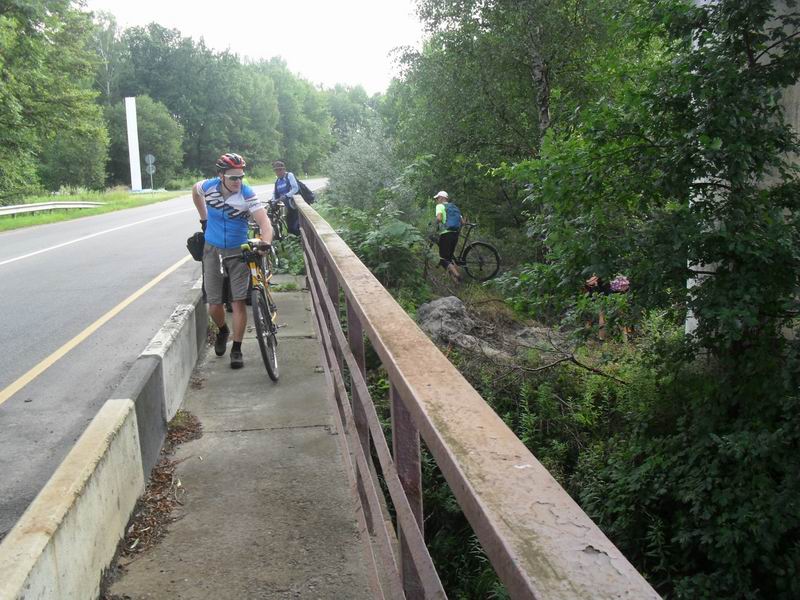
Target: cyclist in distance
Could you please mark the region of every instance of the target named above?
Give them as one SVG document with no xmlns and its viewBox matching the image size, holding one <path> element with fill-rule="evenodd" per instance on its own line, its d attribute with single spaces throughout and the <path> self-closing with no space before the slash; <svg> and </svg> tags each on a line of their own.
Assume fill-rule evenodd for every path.
<svg viewBox="0 0 800 600">
<path fill-rule="evenodd" d="M 433 197 L 436 202 L 435 215 L 437 225 L 440 231 L 438 242 L 440 260 L 439 263 L 450 275 L 457 282 L 461 282 L 463 277 L 454 260 L 454 254 L 459 237 L 460 230 L 465 221 L 458 207 L 450 201 L 448 193 L 442 190 Z"/>
<path fill-rule="evenodd" d="M 299 222 L 299 214 L 293 198 L 299 191 L 299 186 L 296 178 L 293 173 L 287 171 L 284 162 L 277 160 L 273 162 L 273 168 L 276 175 L 276 180 L 274 186 L 274 202 L 282 200 L 286 209 L 286 219 L 287 231 L 292 234 L 298 235 L 300 233 Z"/>
<path fill-rule="evenodd" d="M 246 301 L 250 276 L 248 267 L 242 259 L 241 245 L 248 240 L 248 220 L 251 215 L 260 228 L 262 240 L 271 244 L 273 235 L 271 224 L 262 203 L 251 188 L 243 183 L 246 162 L 239 154 L 225 153 L 216 162 L 217 177 L 197 182 L 192 189 L 192 196 L 205 236 L 202 266 L 209 314 L 219 329 L 215 343 L 216 356 L 224 356 L 230 332 L 226 324 L 223 300 L 224 278 L 228 277 L 230 281 L 233 318 L 233 342 L 230 355 L 231 368 L 237 369 L 244 366 L 241 346 L 247 323 Z"/>
</svg>

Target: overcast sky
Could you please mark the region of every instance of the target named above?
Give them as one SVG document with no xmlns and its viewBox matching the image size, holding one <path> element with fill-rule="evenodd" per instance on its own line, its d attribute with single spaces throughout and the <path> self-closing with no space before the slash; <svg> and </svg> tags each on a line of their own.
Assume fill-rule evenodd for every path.
<svg viewBox="0 0 800 600">
<path fill-rule="evenodd" d="M 206 45 L 218 51 L 229 49 L 242 57 L 261 58 L 282 57 L 292 72 L 315 84 L 331 87 L 337 83 L 353 86 L 362 85 L 369 94 L 385 91 L 391 79 L 398 72 L 391 53 L 398 46 L 420 46 L 422 29 L 414 12 L 413 0 L 266 0 L 211 1 L 204 0 L 84 0 L 88 10 L 109 12 L 114 15 L 120 28 L 156 22 L 166 27 L 177 29 L 185 36 L 198 40 L 204 38 Z"/>
</svg>

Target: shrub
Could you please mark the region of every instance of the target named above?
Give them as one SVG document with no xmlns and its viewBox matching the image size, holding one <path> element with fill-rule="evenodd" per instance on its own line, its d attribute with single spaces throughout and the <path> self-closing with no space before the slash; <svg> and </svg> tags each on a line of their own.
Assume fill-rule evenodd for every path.
<svg viewBox="0 0 800 600">
<path fill-rule="evenodd" d="M 323 214 L 333 220 L 339 234 L 385 287 L 396 290 L 402 288 L 409 290 L 421 288 L 423 280 L 421 271 L 423 262 L 416 247 L 423 238 L 415 227 L 398 219 L 398 210 L 390 204 L 377 210 L 374 215 L 354 208 L 344 207 L 333 211 L 323 205 L 319 207 Z"/>
</svg>

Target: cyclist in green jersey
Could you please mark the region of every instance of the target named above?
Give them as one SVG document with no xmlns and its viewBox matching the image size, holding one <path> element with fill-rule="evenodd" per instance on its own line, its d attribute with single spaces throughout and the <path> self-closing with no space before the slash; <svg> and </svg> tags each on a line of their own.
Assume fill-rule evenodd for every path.
<svg viewBox="0 0 800 600">
<path fill-rule="evenodd" d="M 454 260 L 454 253 L 458 240 L 461 227 L 465 222 L 457 206 L 450 201 L 448 193 L 442 190 L 433 197 L 436 201 L 435 216 L 438 227 L 440 231 L 438 243 L 440 259 L 439 263 L 450 275 L 457 282 L 461 282 L 463 277 Z"/>
</svg>

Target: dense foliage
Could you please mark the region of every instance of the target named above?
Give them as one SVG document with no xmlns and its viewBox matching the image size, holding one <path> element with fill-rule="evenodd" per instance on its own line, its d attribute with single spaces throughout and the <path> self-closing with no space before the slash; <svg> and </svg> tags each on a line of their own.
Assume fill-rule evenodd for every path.
<svg viewBox="0 0 800 600">
<path fill-rule="evenodd" d="M 379 106 L 396 174 L 421 160 L 430 173 L 408 181 L 399 216 L 419 225 L 436 189 L 447 188 L 461 207 L 494 233 L 514 262 L 497 288 L 521 314 L 586 335 L 585 323 L 602 308 L 612 342 L 583 346 L 588 361 L 612 377 L 562 368 L 533 371 L 543 364 L 539 355 L 507 381 L 490 367 L 456 357 L 475 386 L 663 595 L 678 598 L 797 598 L 800 564 L 800 480 L 795 459 L 800 447 L 797 321 L 800 272 L 796 133 L 785 120 L 785 91 L 800 75 L 797 2 L 723 0 L 699 4 L 674 0 L 588 3 L 508 2 L 501 0 L 419 1 L 420 14 L 432 35 L 423 50 L 406 54 L 404 71 Z M 429 473 L 429 534 L 453 596 L 482 597 L 497 592 L 486 576 L 480 552 L 466 558 L 462 550 L 467 528 L 433 467 Z M 582 286 L 593 273 L 607 280 L 624 272 L 633 283 L 629 294 L 587 298 Z M 383 185 L 367 198 L 391 197 L 392 184 Z M 353 199 L 334 195 L 330 202 L 353 207 Z M 375 215 L 377 207 L 361 199 L 362 208 Z M 405 298 L 415 296 L 396 282 Z M 333 173 L 331 191 L 341 184 Z"/>
<path fill-rule="evenodd" d="M 57 189 L 63 184 L 102 187 L 103 181 L 90 172 L 63 180 L 57 175 L 62 167 L 53 155 L 57 151 L 69 151 L 73 161 L 82 152 L 85 161 L 101 165 L 105 162 L 108 141 L 100 110 L 95 102 L 96 92 L 92 90 L 92 55 L 88 47 L 91 31 L 91 22 L 88 16 L 74 9 L 70 0 L 44 0 L 33 2 L 3 0 L 0 4 L 0 148 L 0 203 L 11 203 L 14 194 L 32 191 L 42 179 Z M 38 169 L 37 159 L 45 151 L 49 152 Z M 70 151 L 73 141 L 80 150 Z M 71 169 L 81 169 L 73 164 Z"/>
</svg>

